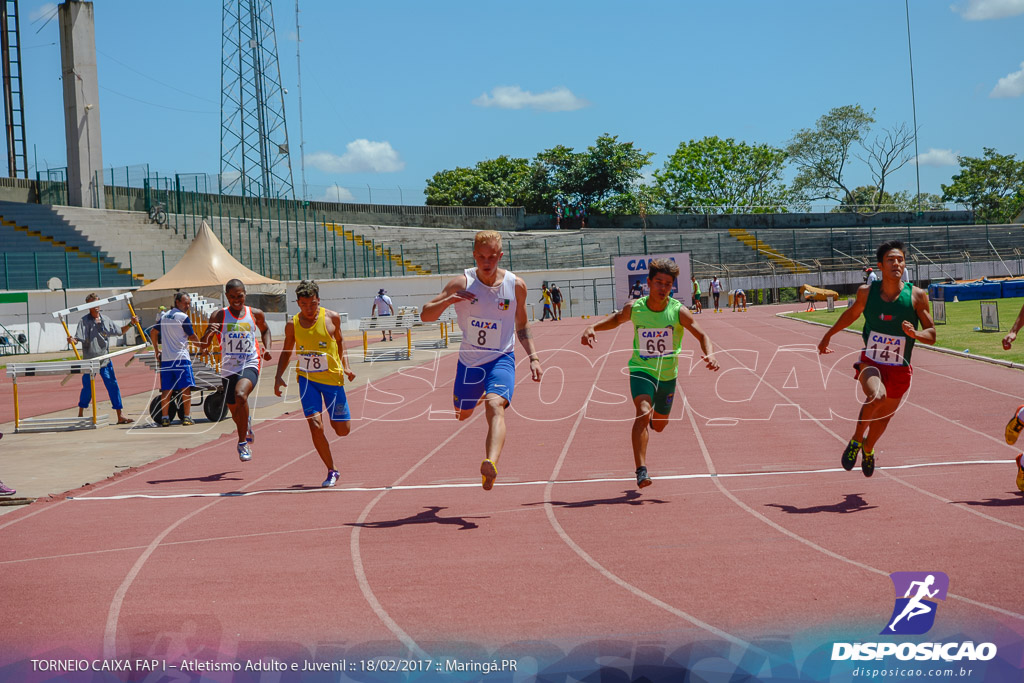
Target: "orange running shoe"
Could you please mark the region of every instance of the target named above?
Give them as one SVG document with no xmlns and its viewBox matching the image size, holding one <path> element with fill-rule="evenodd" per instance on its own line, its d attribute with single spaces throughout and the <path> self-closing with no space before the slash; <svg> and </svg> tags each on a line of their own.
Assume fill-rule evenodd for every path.
<svg viewBox="0 0 1024 683">
<path fill-rule="evenodd" d="M 1021 421 L 1020 416 L 1022 410 L 1024 410 L 1024 405 L 1020 405 L 1015 411 L 1005 428 L 1005 439 L 1007 444 L 1012 445 L 1016 442 L 1024 426 L 1024 422 Z"/>
<path fill-rule="evenodd" d="M 482 477 L 482 486 L 485 491 L 488 491 L 492 489 L 497 472 L 495 463 L 489 459 L 483 459 L 480 470 Z"/>
</svg>

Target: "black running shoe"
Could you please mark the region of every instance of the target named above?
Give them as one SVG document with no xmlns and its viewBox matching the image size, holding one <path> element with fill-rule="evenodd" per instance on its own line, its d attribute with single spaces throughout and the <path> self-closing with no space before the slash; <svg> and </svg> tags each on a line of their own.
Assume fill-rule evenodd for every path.
<svg viewBox="0 0 1024 683">
<path fill-rule="evenodd" d="M 861 447 L 861 444 L 851 439 L 841 457 L 841 463 L 843 468 L 848 471 L 852 471 L 857 461 L 857 454 Z"/>
<path fill-rule="evenodd" d="M 636 469 L 636 476 L 638 488 L 643 488 L 652 484 L 653 480 L 649 477 L 646 466 L 642 466 Z"/>
<path fill-rule="evenodd" d="M 871 477 L 874 471 L 875 465 L 874 458 L 875 460 L 875 455 L 873 451 L 869 453 L 865 451 L 862 458 L 861 467 L 864 476 Z"/>
</svg>

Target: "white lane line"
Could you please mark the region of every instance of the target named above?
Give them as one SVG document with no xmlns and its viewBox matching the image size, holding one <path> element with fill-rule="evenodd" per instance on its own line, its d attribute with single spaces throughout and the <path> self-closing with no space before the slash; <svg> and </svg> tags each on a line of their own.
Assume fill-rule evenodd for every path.
<svg viewBox="0 0 1024 683">
<path fill-rule="evenodd" d="M 224 446 L 221 442 L 223 435 L 208 443 L 188 449 L 178 457 L 174 457 L 173 453 L 157 464 L 149 463 L 137 466 L 134 472 L 114 478 L 110 478 L 99 483 L 94 487 L 93 491 L 101 490 L 124 483 L 128 480 L 144 475 L 148 475 L 157 470 L 177 463 L 184 460 Z M 0 524 L 0 531 L 6 528 L 40 514 L 64 505 L 70 498 L 47 505 L 33 505 L 36 509 L 21 515 L 17 518 Z M 422 365 L 404 366 L 393 373 L 376 381 L 377 386 L 400 375 L 399 370 L 409 367 L 422 367 L 432 361 L 425 361 Z M 364 391 L 369 384 L 358 386 L 355 391 Z M 279 418 L 272 418 L 258 423 L 269 422 Z M 440 358 L 436 357 L 433 362 L 438 362 Z M 350 401 L 356 400 L 350 396 Z"/>
<path fill-rule="evenodd" d="M 350 534 L 350 553 L 359 588 L 368 604 L 379 619 L 414 656 L 424 659 L 431 658 L 415 641 L 389 614 L 377 598 L 370 585 L 362 562 L 359 541 L 362 527 L 374 507 L 389 491 L 405 488 L 399 483 L 403 481 L 483 415 L 486 409 L 478 405 L 473 415 L 459 426 L 454 432 L 410 468 L 389 487 L 383 487 L 375 498 L 368 503 L 361 513 Z M 515 384 L 517 386 L 527 381 L 530 375 L 526 375 Z M 449 487 L 463 487 L 469 485 L 461 484 Z M 564 349 L 567 342 L 558 350 Z M 431 392 L 436 391 L 436 386 Z"/>
<path fill-rule="evenodd" d="M 365 599 L 375 614 L 381 621 L 416 658 L 429 659 L 430 657 L 413 639 L 408 633 L 404 631 L 385 609 L 378 599 L 370 586 L 362 561 L 359 540 L 361 529 L 373 508 L 394 486 L 384 488 L 363 510 L 352 529 L 350 537 L 350 553 L 358 585 Z M 482 413 L 478 411 L 449 436 L 409 469 L 396 481 L 396 485 L 406 478 L 449 443 L 465 429 L 479 418 Z"/>
<path fill-rule="evenodd" d="M 923 367 L 919 368 L 915 368 L 915 372 L 923 372 L 971 386 L 992 393 L 1012 398 L 1018 402 L 1022 399 L 1021 395 L 1009 393 L 986 386 L 975 383 L 968 380 L 945 374 Z M 936 350 L 930 345 L 921 344 L 920 346 L 915 345 L 915 348 L 926 350 L 943 355 L 948 355 Z M 776 316 L 788 320 L 819 325 L 824 325 L 824 323 L 816 323 L 786 316 Z M 787 326 L 773 325 L 770 324 L 766 326 L 776 329 L 791 329 Z M 799 334 L 815 339 L 821 338 L 799 330 Z M 840 344 L 853 350 L 857 350 L 862 347 L 852 346 L 845 344 Z M 845 331 L 858 335 L 861 333 L 846 329 Z M 800 328 L 792 328 L 797 331 Z"/>
<path fill-rule="evenodd" d="M 995 523 L 1024 531 L 1023 528 L 996 517 L 975 509 L 969 506 L 952 501 L 905 482 L 889 472 L 882 472 L 885 476 L 920 493 L 949 504 L 953 504 L 955 508 Z M 908 399 L 900 405 L 914 407 L 973 433 L 1005 446 L 1004 441 L 956 421 L 949 421 L 947 417 Z M 807 415 L 825 431 L 831 435 L 840 443 L 845 444 L 849 442 L 808 413 L 800 406 L 787 397 L 773 385 L 762 378 L 761 382 L 790 404 L 796 406 L 799 412 Z M 763 336 L 753 333 L 747 333 L 770 344 L 773 343 Z M 875 467 L 879 470 L 885 469 L 889 470 L 905 468 L 907 466 L 890 466 L 885 468 Z M 732 355 L 725 351 L 726 355 Z"/>
<path fill-rule="evenodd" d="M 156 500 L 202 498 L 232 498 L 271 494 L 328 494 L 424 490 L 438 490 L 480 487 L 478 483 L 450 483 L 446 484 L 400 484 L 378 487 L 316 488 L 302 489 L 273 489 L 246 491 L 168 494 L 128 494 L 107 496 L 69 497 L 68 501 L 108 501 L 138 499 L 152 499 Z M 734 478 L 839 473 L 845 473 L 844 469 L 838 467 L 806 470 L 786 470 L 753 472 L 676 474 L 678 475 L 658 475 L 658 481 L 720 478 Z M 634 477 L 614 478 L 613 477 L 560 480 L 556 479 L 498 483 L 494 485 L 503 487 L 524 486 L 535 486 L 628 482 L 634 482 Z M 877 471 L 972 465 L 1006 465 L 1016 462 L 1012 459 L 1002 460 L 977 460 L 934 462 L 876 467 Z"/>
<path fill-rule="evenodd" d="M 170 525 L 149 543 L 146 548 L 133 565 L 118 588 L 111 602 L 105 627 L 103 640 L 104 646 L 104 657 L 113 660 L 116 656 L 116 644 L 117 628 L 121 609 L 126 595 L 132 584 L 146 562 L 167 535 L 187 520 L 224 499 L 220 497 L 184 516 Z M 313 448 L 259 477 L 242 488 L 251 486 L 289 467 L 316 452 Z M 363 423 L 351 431 L 354 433 L 369 423 Z"/>
<path fill-rule="evenodd" d="M 849 564 L 869 572 L 888 577 L 890 573 L 832 551 L 782 526 L 743 502 L 722 484 L 719 477 L 714 477 L 712 480 L 717 488 L 736 505 L 748 513 L 777 531 L 829 557 Z M 711 459 L 710 453 L 691 410 L 687 407 L 686 413 L 690 421 L 709 471 L 714 472 L 714 465 Z M 1024 620 L 1024 615 L 981 602 L 956 594 L 948 593 L 949 597 L 1017 619 Z"/>
<path fill-rule="evenodd" d="M 573 540 L 559 523 L 554 513 L 555 507 L 552 503 L 552 489 L 558 474 L 563 465 L 573 440 L 586 412 L 585 409 L 579 413 L 560 453 L 551 476 L 551 481 L 547 482 L 544 493 L 544 508 L 549 522 L 563 542 L 590 566 L 605 578 L 634 595 L 675 616 L 722 639 L 746 649 L 760 650 L 749 643 L 661 600 L 624 580 L 603 566 Z M 605 354 L 584 404 L 586 406 L 592 395 L 609 356 Z M 609 345 L 613 346 L 619 334 L 618 330 Z"/>
<path fill-rule="evenodd" d="M 919 493 L 933 498 L 947 504 L 952 504 L 959 508 L 976 515 L 984 519 L 995 522 L 1019 531 L 1024 531 L 1024 526 L 1012 523 L 983 513 L 964 503 L 960 503 L 946 498 L 930 491 L 923 489 L 892 475 L 888 475 L 888 478 Z"/>
</svg>

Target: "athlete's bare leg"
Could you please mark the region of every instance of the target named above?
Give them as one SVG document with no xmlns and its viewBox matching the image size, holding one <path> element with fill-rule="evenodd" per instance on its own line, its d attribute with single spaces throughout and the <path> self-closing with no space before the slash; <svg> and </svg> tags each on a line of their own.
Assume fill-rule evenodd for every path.
<svg viewBox="0 0 1024 683">
<path fill-rule="evenodd" d="M 503 397 L 496 394 L 487 393 L 483 398 L 485 406 L 485 415 L 488 425 L 488 431 L 485 443 L 486 458 L 492 461 L 496 465 L 501 454 L 506 436 L 506 428 L 504 414 L 508 401 Z"/>
</svg>

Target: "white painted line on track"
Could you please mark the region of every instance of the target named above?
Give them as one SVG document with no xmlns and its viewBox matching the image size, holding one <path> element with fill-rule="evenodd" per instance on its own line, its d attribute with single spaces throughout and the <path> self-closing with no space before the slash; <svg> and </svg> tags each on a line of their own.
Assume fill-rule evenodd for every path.
<svg viewBox="0 0 1024 683">
<path fill-rule="evenodd" d="M 756 651 L 760 654 L 767 654 L 746 641 L 715 626 L 650 594 L 615 574 L 601 564 L 572 539 L 559 522 L 555 514 L 555 507 L 551 500 L 552 487 L 556 481 L 550 481 L 545 484 L 544 499 L 544 509 L 550 524 L 562 541 L 588 565 L 606 579 L 639 598 L 693 625 L 742 648 Z M 585 412 L 581 411 L 568 435 L 554 467 L 552 478 L 557 477 L 567 456 L 571 444 L 582 421 Z M 591 399 L 609 355 L 605 355 L 594 381 L 589 391 L 586 403 Z M 609 345 L 613 346 L 618 337 L 618 330 Z"/>
<path fill-rule="evenodd" d="M 890 572 L 880 569 L 833 551 L 783 526 L 748 505 L 720 482 L 721 476 L 712 478 L 716 487 L 739 508 L 784 535 L 800 543 L 829 557 L 872 573 L 888 577 Z M 1024 621 L 1024 615 L 992 605 L 987 604 L 958 594 L 948 593 L 948 597 L 956 599 L 969 604 Z M 686 413 L 697 439 L 699 448 L 710 471 L 715 471 L 709 448 L 704 440 L 692 411 L 687 409 Z"/>
<path fill-rule="evenodd" d="M 480 485 L 476 483 L 447 483 L 443 484 L 417 484 L 374 487 L 318 488 L 300 489 L 272 489 L 249 491 L 180 493 L 176 494 L 128 494 L 109 496 L 93 496 L 67 497 L 68 501 L 111 501 L 137 499 L 165 500 L 169 499 L 246 497 L 267 494 L 365 493 L 410 490 L 437 490 L 467 488 L 477 489 Z M 809 470 L 789 470 L 754 472 L 681 474 L 675 475 L 657 475 L 657 481 L 723 478 L 734 478 L 839 473 L 846 473 L 841 467 Z M 612 478 L 600 478 L 561 480 L 541 480 L 495 483 L 495 487 L 536 486 L 584 484 L 626 482 L 634 482 L 636 477 Z M 1007 465 L 1016 462 L 1012 459 L 1002 460 L 972 460 L 922 463 L 877 467 L 877 471 L 888 470 L 974 465 Z"/>
</svg>

